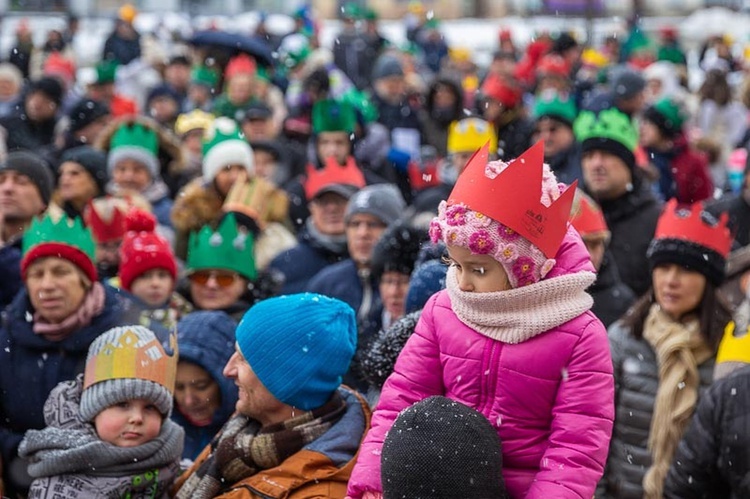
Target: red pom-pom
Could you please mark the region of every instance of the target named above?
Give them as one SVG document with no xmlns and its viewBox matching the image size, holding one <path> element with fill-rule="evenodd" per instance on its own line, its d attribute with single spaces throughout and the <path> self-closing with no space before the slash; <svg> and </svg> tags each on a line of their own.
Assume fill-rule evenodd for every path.
<svg viewBox="0 0 750 499">
<path fill-rule="evenodd" d="M 133 207 L 128 213 L 125 220 L 126 231 L 145 232 L 154 232 L 156 225 L 156 219 L 153 214 Z"/>
</svg>

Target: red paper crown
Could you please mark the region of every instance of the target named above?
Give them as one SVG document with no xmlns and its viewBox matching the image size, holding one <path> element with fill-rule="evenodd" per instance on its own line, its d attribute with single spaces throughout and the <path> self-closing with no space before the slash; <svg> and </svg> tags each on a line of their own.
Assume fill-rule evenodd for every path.
<svg viewBox="0 0 750 499">
<path fill-rule="evenodd" d="M 654 239 L 677 239 L 692 242 L 715 251 L 724 258 L 728 256 L 732 242 L 732 235 L 727 225 L 728 221 L 728 216 L 726 212 L 722 213 L 716 226 L 711 226 L 704 222 L 701 216 L 703 207 L 700 201 L 689 206 L 689 216 L 682 216 L 678 215 L 678 204 L 676 199 L 671 199 L 666 205 L 663 212 L 658 221 Z M 688 207 L 682 206 L 679 210 L 683 210 Z"/>
<path fill-rule="evenodd" d="M 360 189 L 365 186 L 365 179 L 363 173 L 357 166 L 353 157 L 349 156 L 345 165 L 340 165 L 335 158 L 331 157 L 327 159 L 323 168 L 318 170 L 311 165 L 307 164 L 307 178 L 304 185 L 305 193 L 308 200 L 312 199 L 324 188 L 334 184 L 350 185 Z"/>
<path fill-rule="evenodd" d="M 516 231 L 543 252 L 546 257 L 553 259 L 565 234 L 577 183 L 575 182 L 547 207 L 540 202 L 542 181 L 544 149 L 542 141 L 539 141 L 512 162 L 494 179 L 488 177 L 485 173 L 489 155 L 489 144 L 486 144 L 474 154 L 459 177 L 448 200 L 449 205 L 462 204 L 474 211 L 479 212 Z"/>
<path fill-rule="evenodd" d="M 125 234 L 126 230 L 125 218 L 126 218 L 127 206 L 124 202 L 120 204 L 118 201 L 111 198 L 101 198 L 97 200 L 90 200 L 84 210 L 84 221 L 87 227 L 91 228 L 93 239 L 99 244 L 121 240 Z M 99 213 L 100 208 L 104 210 L 104 213 Z"/>
<path fill-rule="evenodd" d="M 253 75 L 256 73 L 257 67 L 254 59 L 246 54 L 239 54 L 230 60 L 225 69 L 225 79 L 229 79 L 238 74 L 248 74 Z"/>
<path fill-rule="evenodd" d="M 572 206 L 570 217 L 570 222 L 582 237 L 591 236 L 608 233 L 608 228 L 602 212 L 589 197 L 581 193 L 577 193 Z"/>
</svg>

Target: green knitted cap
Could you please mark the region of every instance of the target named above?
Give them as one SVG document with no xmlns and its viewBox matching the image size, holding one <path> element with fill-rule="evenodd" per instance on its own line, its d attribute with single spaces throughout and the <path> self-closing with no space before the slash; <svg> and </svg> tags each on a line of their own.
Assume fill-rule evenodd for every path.
<svg viewBox="0 0 750 499">
<path fill-rule="evenodd" d="M 254 280 L 257 275 L 255 264 L 253 235 L 242 228 L 238 226 L 234 214 L 229 213 L 223 219 L 216 231 L 209 226 L 205 226 L 198 232 L 191 233 L 189 239 L 186 267 L 188 271 L 207 269 L 231 270 L 250 280 Z"/>
<path fill-rule="evenodd" d="M 329 100 L 317 101 L 313 106 L 312 115 L 312 124 L 314 133 L 327 132 L 339 132 L 337 131 L 352 133 L 354 132 L 357 119 L 355 109 L 351 103 L 344 101 Z"/>
<path fill-rule="evenodd" d="M 556 92 L 545 93 L 537 97 L 534 105 L 533 116 L 537 120 L 543 117 L 549 117 L 566 122 L 572 126 L 577 116 L 578 112 L 575 104 L 572 99 L 565 96 L 561 96 Z"/>
<path fill-rule="evenodd" d="M 668 97 L 665 97 L 656 102 L 653 107 L 658 113 L 662 115 L 667 123 L 671 125 L 672 128 L 681 129 L 687 119 L 687 116 L 683 108 L 678 105 L 678 103 Z"/>
<path fill-rule="evenodd" d="M 574 131 L 577 138 L 581 143 L 588 139 L 606 139 L 614 141 L 620 144 L 630 151 L 634 151 L 638 142 L 638 132 L 633 123 L 632 119 L 627 115 L 615 108 L 611 108 L 602 111 L 597 114 L 591 111 L 584 111 L 580 113 L 574 124 Z"/>
<path fill-rule="evenodd" d="M 118 65 L 117 61 L 111 60 L 102 60 L 96 67 L 96 72 L 97 76 L 96 83 L 99 84 L 112 83 L 115 81 L 116 71 Z"/>
</svg>

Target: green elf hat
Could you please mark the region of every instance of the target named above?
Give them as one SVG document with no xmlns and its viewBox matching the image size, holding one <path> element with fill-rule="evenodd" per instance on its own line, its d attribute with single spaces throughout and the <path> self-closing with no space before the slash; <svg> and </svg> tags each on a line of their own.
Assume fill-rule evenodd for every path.
<svg viewBox="0 0 750 499">
<path fill-rule="evenodd" d="M 118 65 L 117 61 L 113 60 L 104 60 L 96 65 L 96 84 L 100 84 L 115 83 L 116 72 Z"/>
<path fill-rule="evenodd" d="M 590 111 L 584 111 L 580 113 L 574 124 L 574 132 L 577 138 L 582 144 L 582 153 L 597 150 L 603 150 L 614 154 L 622 159 L 631 170 L 635 167 L 635 157 L 634 152 L 638 142 L 638 132 L 629 116 L 614 108 L 610 108 L 597 113 Z"/>
<path fill-rule="evenodd" d="M 313 107 L 312 112 L 312 121 L 313 133 L 328 132 L 341 132 L 354 133 L 357 119 L 354 106 L 350 102 L 328 99 L 316 102 Z"/>
<path fill-rule="evenodd" d="M 125 159 L 132 159 L 141 163 L 148 169 L 152 179 L 158 178 L 160 171 L 160 165 L 158 157 L 159 141 L 155 130 L 136 122 L 124 122 L 118 128 L 110 140 L 108 158 L 108 170 L 111 177 L 116 164 Z"/>
<path fill-rule="evenodd" d="M 254 158 L 252 149 L 234 120 L 227 117 L 220 117 L 215 119 L 210 127 L 206 129 L 203 142 L 203 162 L 202 169 L 204 181 L 212 182 L 220 170 L 229 165 L 242 165 L 250 176 L 254 175 Z"/>
<path fill-rule="evenodd" d="M 563 122 L 572 128 L 578 113 L 575 103 L 566 95 L 561 95 L 554 90 L 549 92 L 544 92 L 538 96 L 535 101 L 533 111 L 533 116 L 535 120 L 547 117 Z"/>
<path fill-rule="evenodd" d="M 214 269 L 234 271 L 251 281 L 257 277 L 254 254 L 254 243 L 252 234 L 237 224 L 234 213 L 228 213 L 223 219 L 215 232 L 210 226 L 205 226 L 198 232 L 191 233 L 189 240 L 186 265 L 188 272 L 207 269 Z"/>
<path fill-rule="evenodd" d="M 95 245 L 90 229 L 83 226 L 81 219 L 77 217 L 73 220 L 63 216 L 56 223 L 48 213 L 42 220 L 34 218 L 29 228 L 24 234 L 23 241 L 21 267 L 22 278 L 25 279 L 28 268 L 36 259 L 47 257 L 56 257 L 66 259 L 81 269 L 91 282 L 96 282 L 98 278 L 95 266 Z"/>
<path fill-rule="evenodd" d="M 193 67 L 191 71 L 190 81 L 194 84 L 204 86 L 213 89 L 217 86 L 219 79 L 217 72 L 210 68 L 201 65 Z"/>
</svg>

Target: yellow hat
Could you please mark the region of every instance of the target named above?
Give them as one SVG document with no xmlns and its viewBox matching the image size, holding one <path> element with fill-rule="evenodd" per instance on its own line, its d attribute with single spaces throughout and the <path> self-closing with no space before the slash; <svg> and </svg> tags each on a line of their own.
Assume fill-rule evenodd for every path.
<svg viewBox="0 0 750 499">
<path fill-rule="evenodd" d="M 198 109 L 196 109 L 188 113 L 180 114 L 176 119 L 174 128 L 175 132 L 178 136 L 182 136 L 189 132 L 189 131 L 201 129 L 206 130 L 211 126 L 214 120 L 214 115 Z"/>
<path fill-rule="evenodd" d="M 489 153 L 497 153 L 498 140 L 493 126 L 485 120 L 478 118 L 466 118 L 459 121 L 454 121 L 449 127 L 447 143 L 447 153 L 474 152 L 481 148 L 485 143 L 489 142 Z"/>
<path fill-rule="evenodd" d="M 750 334 L 746 331 L 740 331 L 741 336 L 735 336 L 734 332 L 735 326 L 734 322 L 731 322 L 726 326 L 724 334 L 718 349 L 716 360 L 716 364 L 727 362 L 740 362 L 750 364 Z"/>
<path fill-rule="evenodd" d="M 593 48 L 588 48 L 583 51 L 581 56 L 581 60 L 584 65 L 591 66 L 598 68 L 601 68 L 605 66 L 610 62 L 607 56 Z"/>
<path fill-rule="evenodd" d="M 463 47 L 454 47 L 449 49 L 449 54 L 451 59 L 457 62 L 466 62 L 471 60 L 471 52 L 469 48 Z"/>
<path fill-rule="evenodd" d="M 123 21 L 130 23 L 132 23 L 138 12 L 136 8 L 132 4 L 128 3 L 120 7 L 118 11 L 118 17 Z"/>
</svg>

